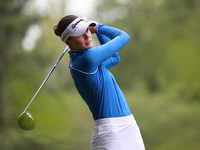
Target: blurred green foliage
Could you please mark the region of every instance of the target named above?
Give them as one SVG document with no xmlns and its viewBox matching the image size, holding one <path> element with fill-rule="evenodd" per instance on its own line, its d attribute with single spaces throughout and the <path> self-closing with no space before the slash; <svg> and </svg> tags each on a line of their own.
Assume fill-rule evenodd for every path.
<svg viewBox="0 0 200 150">
<path fill-rule="evenodd" d="M 124 1 L 102 0 L 93 18 L 102 23 L 119 28 L 127 32 L 131 37 L 130 43 L 120 51 L 121 63 L 117 66 L 111 69 L 119 84 L 124 92 L 130 107 L 137 121 L 143 136 L 146 148 L 149 150 L 198 150 L 200 146 L 200 133 L 199 129 L 200 121 L 200 83 L 200 46 L 199 42 L 200 36 L 200 22 L 199 18 L 200 14 L 200 1 L 196 0 L 176 0 L 172 1 L 162 0 L 128 0 Z M 90 139 L 94 125 L 91 114 L 74 87 L 72 79 L 68 70 L 68 54 L 65 55 L 51 76 L 49 80 L 35 99 L 28 110 L 32 115 L 36 122 L 36 129 L 29 131 L 24 131 L 19 128 L 17 124 L 17 119 L 31 99 L 65 47 L 58 37 L 55 36 L 52 30 L 52 26 L 59 20 L 53 20 L 48 17 L 40 17 L 33 14 L 28 16 L 22 13 L 27 0 L 9 0 L 0 2 L 0 17 L 1 21 L 0 26 L 0 42 L 1 46 L 0 55 L 0 150 L 19 150 L 34 149 L 43 150 L 47 149 L 56 150 L 89 150 Z M 33 51 L 27 52 L 22 49 L 21 43 L 26 31 L 30 25 L 38 23 L 42 29 L 42 37 Z M 111 10 L 118 10 L 118 14 L 113 14 Z M 105 20 L 106 17 L 114 21 L 110 22 Z M 122 13 L 123 17 L 119 18 Z"/>
</svg>

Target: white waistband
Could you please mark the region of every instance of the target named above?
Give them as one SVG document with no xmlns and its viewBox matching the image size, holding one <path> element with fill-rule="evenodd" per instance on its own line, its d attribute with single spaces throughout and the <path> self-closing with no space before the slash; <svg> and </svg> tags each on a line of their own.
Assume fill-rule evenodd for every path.
<svg viewBox="0 0 200 150">
<path fill-rule="evenodd" d="M 133 115 L 129 115 L 129 116 L 120 117 L 112 118 L 106 118 L 95 120 L 95 126 L 99 126 L 105 124 L 124 124 L 132 122 L 135 122 L 135 119 Z"/>
</svg>

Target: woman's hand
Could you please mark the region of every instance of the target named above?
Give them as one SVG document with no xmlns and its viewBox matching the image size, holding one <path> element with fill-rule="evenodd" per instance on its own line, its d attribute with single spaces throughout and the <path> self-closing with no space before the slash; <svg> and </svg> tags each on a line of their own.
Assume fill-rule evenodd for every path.
<svg viewBox="0 0 200 150">
<path fill-rule="evenodd" d="M 88 28 L 92 34 L 95 33 L 96 33 L 96 28 L 98 24 L 99 23 L 93 20 L 89 20 L 87 21 L 91 24 L 90 25 Z"/>
<path fill-rule="evenodd" d="M 91 34 L 96 33 L 96 26 L 89 26 L 88 29 L 90 30 Z"/>
</svg>

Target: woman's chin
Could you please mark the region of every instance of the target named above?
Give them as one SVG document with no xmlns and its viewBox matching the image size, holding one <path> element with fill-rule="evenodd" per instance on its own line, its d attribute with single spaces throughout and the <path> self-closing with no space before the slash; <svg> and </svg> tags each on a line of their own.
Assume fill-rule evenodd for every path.
<svg viewBox="0 0 200 150">
<path fill-rule="evenodd" d="M 88 44 L 87 45 L 87 49 L 89 49 L 93 47 L 93 43 L 92 42 Z"/>
</svg>

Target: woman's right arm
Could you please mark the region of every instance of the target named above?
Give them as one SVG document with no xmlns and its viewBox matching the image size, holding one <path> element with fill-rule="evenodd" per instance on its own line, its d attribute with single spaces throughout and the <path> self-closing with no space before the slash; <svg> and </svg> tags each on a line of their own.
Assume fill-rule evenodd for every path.
<svg viewBox="0 0 200 150">
<path fill-rule="evenodd" d="M 107 69 L 112 67 L 116 65 L 120 62 L 120 57 L 117 51 L 116 53 L 109 58 L 103 62 L 103 63 Z M 97 32 L 96 34 L 99 41 L 101 45 L 105 44 L 111 40 L 106 36 Z"/>
<path fill-rule="evenodd" d="M 123 47 L 127 44 L 130 38 L 128 34 L 125 32 L 121 30 L 111 27 L 110 27 L 103 25 L 99 24 L 96 29 L 97 34 L 102 34 L 108 37 L 110 40 L 106 43 L 100 46 L 98 46 L 89 50 L 90 60 L 87 61 L 91 61 L 87 64 L 92 65 L 89 67 L 93 68 L 92 70 L 97 67 L 101 64 L 105 62 L 108 59 L 114 55 Z"/>
</svg>

